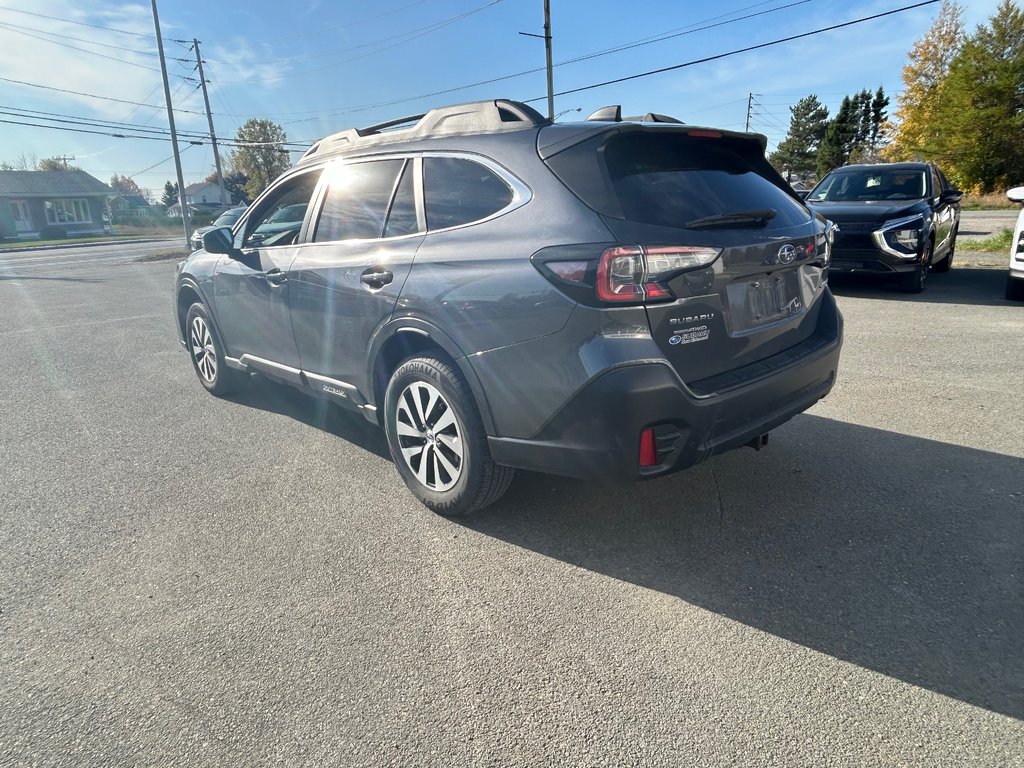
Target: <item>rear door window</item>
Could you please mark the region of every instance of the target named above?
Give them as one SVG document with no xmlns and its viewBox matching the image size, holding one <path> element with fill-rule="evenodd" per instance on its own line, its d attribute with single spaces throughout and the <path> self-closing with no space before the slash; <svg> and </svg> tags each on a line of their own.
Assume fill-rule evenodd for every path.
<svg viewBox="0 0 1024 768">
<path fill-rule="evenodd" d="M 494 172 L 482 164 L 468 159 L 447 157 L 424 157 L 423 164 L 425 206 L 428 230 L 435 230 L 459 226 L 483 219 L 503 209 L 513 201 L 514 191 Z"/>
<path fill-rule="evenodd" d="M 766 163 L 758 151 L 727 138 L 691 137 L 679 132 L 659 133 L 636 131 L 614 135 L 610 138 L 597 137 L 556 155 L 548 160 L 549 166 L 587 205 L 605 215 L 630 221 L 673 227 L 705 218 L 743 212 L 772 210 L 776 213 L 765 224 L 770 229 L 790 227 L 808 222 L 811 215 L 801 204 L 760 172 Z"/>
</svg>

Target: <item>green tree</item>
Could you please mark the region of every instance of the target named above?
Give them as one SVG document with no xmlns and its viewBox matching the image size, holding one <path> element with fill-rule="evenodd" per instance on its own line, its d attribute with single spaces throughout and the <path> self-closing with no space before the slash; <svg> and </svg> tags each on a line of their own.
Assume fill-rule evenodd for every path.
<svg viewBox="0 0 1024 768">
<path fill-rule="evenodd" d="M 137 195 L 145 198 L 146 194 L 131 177 L 114 174 L 111 178 L 109 184 L 112 190 L 119 193 L 129 195 Z"/>
<path fill-rule="evenodd" d="M 788 133 L 768 159 L 776 169 L 787 175 L 787 180 L 809 174 L 815 171 L 817 150 L 824 134 L 828 119 L 828 109 L 820 103 L 816 95 L 812 94 L 801 99 L 790 108 L 791 116 Z"/>
<path fill-rule="evenodd" d="M 936 121 L 941 128 L 934 141 L 936 159 L 941 162 L 952 179 L 963 188 L 989 192 L 1024 182 L 1024 84 L 1024 12 L 1011 0 L 1003 0 L 987 24 L 981 25 L 965 42 L 951 64 L 948 76 L 944 84 Z"/>
<path fill-rule="evenodd" d="M 882 153 L 886 159 L 895 161 L 933 158 L 937 140 L 944 129 L 937 117 L 942 98 L 942 88 L 949 74 L 951 65 L 963 44 L 964 38 L 963 8 L 952 0 L 943 0 L 938 17 L 923 37 L 914 44 L 902 73 L 904 89 L 897 99 L 896 122 L 889 130 L 891 141 Z"/>
<path fill-rule="evenodd" d="M 160 203 L 166 209 L 178 202 L 178 184 L 169 180 L 165 182 Z"/>
<path fill-rule="evenodd" d="M 858 111 L 855 102 L 850 96 L 845 96 L 834 118 L 828 122 L 816 156 L 816 164 L 818 175 L 823 176 L 833 169 L 845 165 L 849 157 L 860 123 Z"/>
<path fill-rule="evenodd" d="M 248 178 L 244 173 L 232 168 L 225 168 L 223 171 L 223 180 L 225 189 L 234 203 L 246 203 L 250 202 L 245 188 Z M 217 175 L 215 169 L 203 180 L 208 183 L 217 183 Z"/>
<path fill-rule="evenodd" d="M 36 164 L 36 170 L 41 171 L 78 171 L 83 169 L 70 163 L 70 159 L 62 156 L 55 156 L 39 160 Z"/>
<path fill-rule="evenodd" d="M 269 119 L 253 119 L 247 121 L 239 129 L 235 141 L 242 145 L 231 156 L 232 167 L 247 177 L 244 187 L 249 199 L 253 199 L 279 175 L 290 166 L 290 156 L 283 143 L 288 140 L 284 129 Z"/>
</svg>

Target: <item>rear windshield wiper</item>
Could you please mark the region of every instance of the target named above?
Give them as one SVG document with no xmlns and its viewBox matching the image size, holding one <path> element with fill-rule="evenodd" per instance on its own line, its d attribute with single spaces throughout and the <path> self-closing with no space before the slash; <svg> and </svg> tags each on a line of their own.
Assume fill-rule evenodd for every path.
<svg viewBox="0 0 1024 768">
<path fill-rule="evenodd" d="M 692 229 L 738 226 L 764 226 L 771 219 L 777 215 L 777 211 L 773 209 L 761 209 L 708 216 L 695 219 L 683 224 L 683 228 Z"/>
</svg>

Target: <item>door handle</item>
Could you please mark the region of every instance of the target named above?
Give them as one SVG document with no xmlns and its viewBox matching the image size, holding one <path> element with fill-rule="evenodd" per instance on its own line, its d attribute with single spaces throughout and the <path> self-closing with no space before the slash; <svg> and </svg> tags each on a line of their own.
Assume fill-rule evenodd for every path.
<svg viewBox="0 0 1024 768">
<path fill-rule="evenodd" d="M 394 275 L 391 271 L 385 270 L 371 270 L 363 272 L 360 279 L 365 284 L 372 288 L 377 289 L 381 288 L 393 281 Z"/>
<path fill-rule="evenodd" d="M 279 269 L 275 269 L 268 271 L 265 275 L 267 282 L 273 285 L 280 285 L 288 281 L 287 274 Z"/>
</svg>

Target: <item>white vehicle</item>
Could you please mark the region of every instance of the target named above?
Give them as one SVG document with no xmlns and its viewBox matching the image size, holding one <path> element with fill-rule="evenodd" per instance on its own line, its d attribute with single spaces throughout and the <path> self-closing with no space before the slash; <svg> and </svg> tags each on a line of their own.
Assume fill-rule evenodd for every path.
<svg viewBox="0 0 1024 768">
<path fill-rule="evenodd" d="M 1011 243 L 1009 265 L 1006 287 L 1006 299 L 1024 302 L 1024 207 L 1018 216 Z M 1009 189 L 1006 197 L 1015 202 L 1024 203 L 1024 186 Z"/>
</svg>

